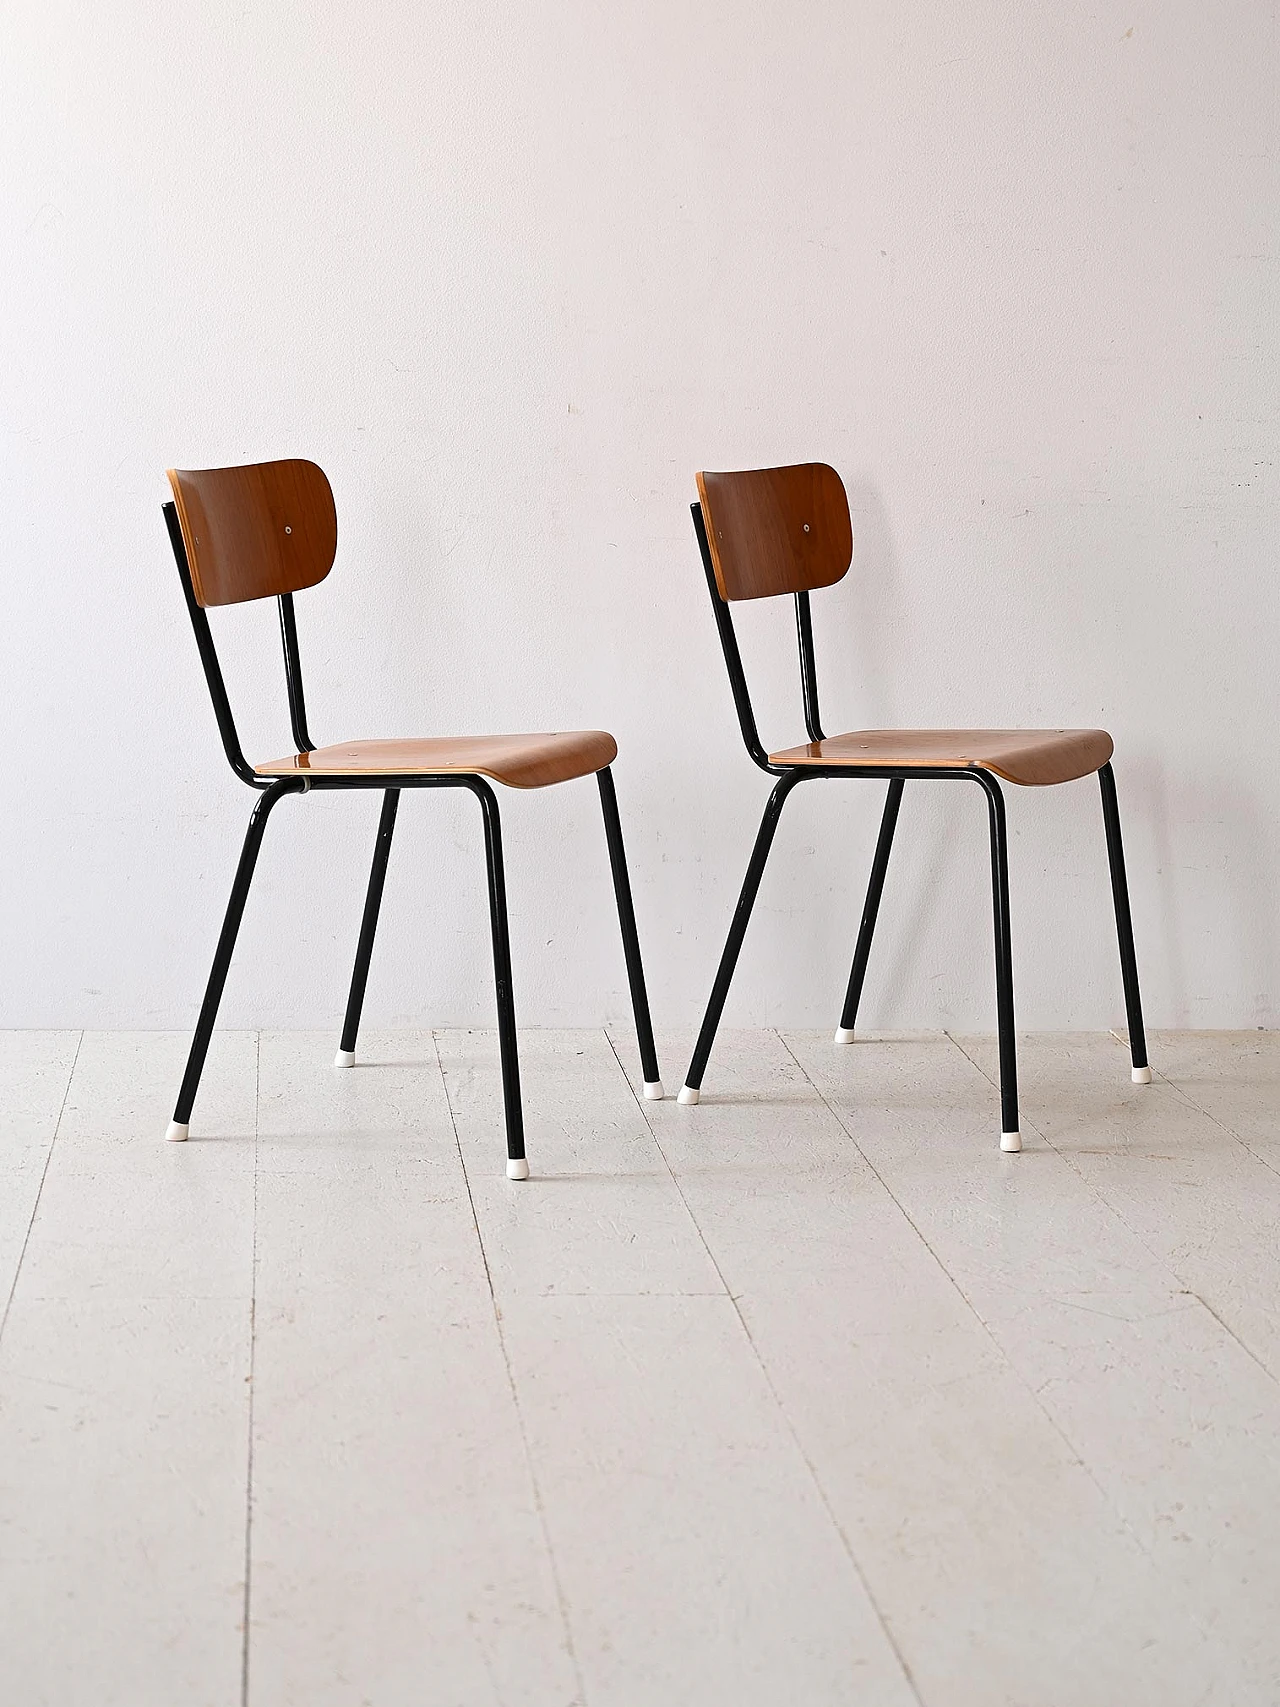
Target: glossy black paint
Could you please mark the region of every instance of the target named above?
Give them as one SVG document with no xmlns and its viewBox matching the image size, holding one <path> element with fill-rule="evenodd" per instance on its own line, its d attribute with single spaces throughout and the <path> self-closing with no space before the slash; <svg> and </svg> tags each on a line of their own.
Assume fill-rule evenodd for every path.
<svg viewBox="0 0 1280 1707">
<path fill-rule="evenodd" d="M 891 766 L 791 767 L 774 764 L 761 743 L 728 603 L 720 597 L 700 503 L 692 504 L 691 513 L 742 736 L 750 758 L 762 769 L 778 779 L 766 804 L 685 1082 L 690 1089 L 699 1090 L 782 809 L 793 788 L 803 780 L 881 778 L 889 783 L 841 1019 L 841 1029 L 853 1031 L 906 780 L 977 781 L 987 798 L 991 866 L 1002 1132 L 1018 1132 L 1017 1068 L 1008 873 L 1007 831 L 1003 793 L 996 775 L 982 768 L 896 768 Z M 1133 1065 L 1145 1067 L 1146 1053 L 1114 777 L 1109 763 L 1099 773 L 1116 915 Z M 809 742 L 824 740 L 820 714 L 809 593 L 795 594 L 802 705 Z"/>
<path fill-rule="evenodd" d="M 268 818 L 280 798 L 312 791 L 378 789 L 384 796 L 340 1048 L 354 1052 L 377 926 L 400 793 L 405 789 L 463 788 L 476 796 L 482 812 L 508 1158 L 524 1159 L 525 1149 L 500 813 L 497 799 L 487 780 L 479 775 L 259 776 L 244 758 L 206 612 L 197 602 L 175 505 L 164 505 L 165 520 L 226 757 L 236 777 L 262 794 L 251 814 L 175 1110 L 174 1122 L 188 1125 Z M 650 1083 L 660 1078 L 612 774 L 606 767 L 597 776 L 644 1076 Z M 308 728 L 293 597 L 286 593 L 278 601 L 292 734 L 299 754 L 316 750 Z"/>
<path fill-rule="evenodd" d="M 352 979 L 339 1048 L 348 1054 L 355 1051 L 373 945 L 376 933 L 399 800 L 399 788 L 387 789 L 384 794 Z"/>
</svg>

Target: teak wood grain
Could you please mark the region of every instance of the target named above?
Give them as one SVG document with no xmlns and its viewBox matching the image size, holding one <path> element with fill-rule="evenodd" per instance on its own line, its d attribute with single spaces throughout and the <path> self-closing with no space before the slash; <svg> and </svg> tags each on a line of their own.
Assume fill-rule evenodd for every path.
<svg viewBox="0 0 1280 1707">
<path fill-rule="evenodd" d="M 294 459 L 237 467 L 194 471 L 168 470 L 197 602 L 206 608 L 300 591 L 326 578 L 336 554 L 337 524 L 333 495 L 324 471 L 310 461 Z"/>
<path fill-rule="evenodd" d="M 328 776 L 481 774 L 510 787 L 532 789 L 596 773 L 612 763 L 618 752 L 613 736 L 602 731 L 355 741 L 273 761 L 255 767 L 263 776 L 322 775 Z"/>
<path fill-rule="evenodd" d="M 1048 786 L 1077 779 L 1097 772 L 1112 757 L 1113 741 L 1104 730 L 1073 729 L 1069 730 L 871 730 L 847 733 L 771 754 L 770 763 L 786 766 L 841 766 L 882 765 L 886 767 L 960 769 L 976 766 L 1022 786 Z"/>
<path fill-rule="evenodd" d="M 742 600 L 817 589 L 837 583 L 851 566 L 853 547 L 852 528 L 845 489 L 837 471 L 822 463 L 728 473 L 699 472 L 696 478 L 718 589 L 723 600 Z"/>
</svg>

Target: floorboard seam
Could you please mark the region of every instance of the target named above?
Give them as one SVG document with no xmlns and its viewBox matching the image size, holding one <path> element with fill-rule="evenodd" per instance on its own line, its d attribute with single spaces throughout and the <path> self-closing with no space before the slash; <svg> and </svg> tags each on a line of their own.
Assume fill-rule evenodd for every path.
<svg viewBox="0 0 1280 1707">
<path fill-rule="evenodd" d="M 254 1432 L 254 1400 L 256 1349 L 256 1296 L 258 1245 L 258 1225 L 261 1031 L 255 1034 L 255 1074 L 251 1264 L 251 1291 L 249 1315 L 249 1346 L 244 1581 L 241 1677 L 241 1707 L 248 1707 L 249 1693 L 250 1661 Z"/>
<path fill-rule="evenodd" d="M 1220 1116 L 1205 1108 L 1178 1082 L 1157 1069 L 1155 1073 L 1156 1079 L 1176 1095 L 1187 1105 L 1212 1123 L 1238 1143 L 1254 1159 L 1273 1173 L 1280 1173 L 1280 1166 L 1265 1154 L 1255 1149 L 1246 1138 Z"/>
<path fill-rule="evenodd" d="M 37 1189 L 3 1312 L 0 1316 L 0 1339 L 2 1339 L 12 1306 L 55 1146 L 61 1125 L 84 1038 L 84 1030 L 78 1033 L 72 1062 L 68 1071 L 63 1095 L 50 1139 Z"/>
<path fill-rule="evenodd" d="M 717 1293 L 685 1293 L 681 1296 L 720 1296 L 733 1297 L 688 1201 L 651 1120 L 643 1098 L 638 1094 L 609 1031 L 605 1027 L 604 1036 L 625 1085 L 644 1120 L 645 1126 L 667 1172 L 688 1219 L 719 1281 L 721 1290 Z"/>
<path fill-rule="evenodd" d="M 1273 1383 L 1280 1384 L 1276 1374 L 1249 1346 L 1209 1302 L 1194 1288 L 1186 1287 L 1187 1295 L 1191 1297 L 1205 1309 L 1221 1327 L 1224 1331 Z"/>
<path fill-rule="evenodd" d="M 917 1228 L 922 1241 L 981 1326 L 1005 1364 L 1024 1388 L 1097 1489 L 1106 1506 L 1112 1513 L 1115 1520 L 1129 1536 L 1141 1554 L 1161 1573 L 1164 1569 L 1137 1529 L 1117 1506 L 1111 1496 L 1071 1437 L 1046 1406 L 1038 1389 L 1031 1386 L 1006 1352 L 990 1327 L 925 1237 Z M 853 1133 L 804 1068 L 784 1038 L 784 1042 L 796 1063 L 835 1117 L 879 1179 L 879 1173 L 858 1145 Z M 949 1032 L 943 1032 L 948 1040 L 987 1082 L 998 1088 L 998 1083 Z M 1120 1213 L 1085 1179 L 1086 1184 L 1099 1203 L 1110 1213 L 1149 1251 L 1150 1247 L 1133 1231 Z M 1023 1113 L 1020 1122 L 1039 1137 L 1056 1157 L 1071 1165 L 1068 1159 L 1033 1122 L 1028 1122 Z M 1182 1281 L 1165 1258 L 1156 1253 L 1151 1253 L 1182 1287 Z M 1207 1636 L 1211 1634 L 1210 1627 L 1198 1620 L 1200 1629 Z M 1199 1296 L 1188 1288 L 1183 1288 L 1189 1295 L 1203 1303 Z M 894 1200 L 898 1201 L 887 1183 L 882 1181 Z M 915 1224 L 904 1207 L 903 1212 L 914 1228 Z M 1077 1178 L 1083 1178 L 1076 1169 L 1071 1167 Z M 1227 1330 L 1229 1337 L 1234 1341 L 1236 1336 Z"/>
<path fill-rule="evenodd" d="M 638 1095 L 617 1051 L 613 1038 L 606 1029 L 605 1036 L 683 1205 L 738 1320 L 746 1341 L 780 1417 L 808 1474 L 825 1512 L 916 1702 L 925 1707 L 910 1666 L 873 1592 L 870 1582 L 836 1513 L 824 1487 L 779 1394 L 743 1314 L 738 1296 L 730 1289 L 704 1233 L 684 1193 L 677 1175 L 666 1155 L 643 1099 Z"/>
<path fill-rule="evenodd" d="M 828 1099 L 791 1048 L 786 1038 L 779 1033 L 781 1040 L 797 1067 L 849 1139 L 872 1173 L 901 1212 L 942 1273 L 978 1323 L 1003 1363 L 1028 1394 L 1049 1425 L 1093 1484 L 1116 1521 L 1132 1539 L 1143 1556 L 1154 1562 L 1153 1555 L 1131 1523 L 1115 1505 L 1109 1493 L 1076 1445 L 1008 1354 L 993 1330 L 895 1192 L 859 1145 L 855 1135 L 838 1110 Z M 991 1079 L 949 1033 L 944 1035 L 983 1078 Z M 1028 1129 L 1043 1140 L 1043 1135 L 1033 1124 Z M 1023 1127 L 1028 1125 L 1023 1115 Z"/>
<path fill-rule="evenodd" d="M 587 1707 L 585 1680 L 576 1651 L 567 1597 L 553 1547 L 543 1496 L 537 1475 L 506 1339 L 487 1252 L 476 1209 L 474 1197 L 444 1068 L 439 1053 L 437 1034 L 434 1029 L 429 1032 L 443 1089 L 473 1224 L 490 1295 L 495 1326 L 519 1430 L 537 1514 L 547 1553 L 566 1647 L 576 1682 L 577 1704 Z"/>
<path fill-rule="evenodd" d="M 1032 1125 L 1031 1129 L 1062 1160 L 1102 1206 L 1117 1219 L 1135 1241 L 1169 1274 L 1184 1294 L 1203 1307 L 1241 1351 L 1252 1360 L 1273 1383 L 1280 1385 L 1280 1378 L 1179 1271 L 1174 1260 L 1154 1246 L 1129 1221 L 1122 1210 L 1116 1205 L 1080 1170 L 1070 1152 L 1060 1148 L 1048 1136 Z M 1244 1141 L 1226 1125 L 1185 1095 L 1162 1074 L 1156 1073 L 1159 1084 L 1177 1092 L 1185 1104 L 1239 1143 L 1247 1154 L 1262 1162 Z M 951 1038 L 961 1052 L 992 1083 L 991 1075 L 955 1039 Z M 1126 1038 L 1112 1031 L 1110 1035 L 1127 1051 L 1128 1043 Z"/>
<path fill-rule="evenodd" d="M 1169 1274 L 1186 1294 L 1200 1304 L 1213 1319 L 1218 1322 L 1231 1341 L 1264 1370 L 1265 1374 L 1271 1375 L 1249 1349 L 1194 1289 L 1187 1286 L 1167 1257 L 1152 1248 L 1147 1242 L 1128 1222 L 1121 1211 L 1109 1202 L 1095 1186 L 1082 1174 L 1068 1154 L 1059 1149 L 1038 1127 L 1031 1123 L 1031 1130 L 1035 1132 L 1052 1152 L 1069 1167 L 1073 1174 L 1085 1184 L 1100 1204 L 1108 1210 L 1130 1234 Z M 1069 1437 L 1047 1410 L 1046 1411 L 1037 1391 L 1034 1396 L 1049 1420 L 1079 1459 L 1091 1478 L 1100 1489 L 1109 1506 L 1116 1514 L 1117 1518 L 1131 1535 L 1141 1552 L 1155 1564 L 1154 1556 L 1147 1547 L 1141 1535 L 1116 1508 L 1110 1497 Z M 990 1083 L 997 1083 L 990 1074 L 948 1033 L 949 1038 L 961 1052 Z M 1127 1052 L 1128 1040 L 1112 1032 L 1113 1037 Z M 1200 1620 L 1200 1626 L 1206 1635 L 1211 1634 L 1209 1627 Z M 1006 1358 L 1012 1368 L 1017 1368 Z M 1164 1082 L 1163 1075 L 1156 1075 Z"/>
</svg>

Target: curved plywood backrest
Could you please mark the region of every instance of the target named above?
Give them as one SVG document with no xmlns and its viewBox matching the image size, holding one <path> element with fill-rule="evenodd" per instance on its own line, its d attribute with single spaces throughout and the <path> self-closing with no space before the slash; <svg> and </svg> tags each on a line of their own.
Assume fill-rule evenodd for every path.
<svg viewBox="0 0 1280 1707">
<path fill-rule="evenodd" d="M 197 602 L 205 608 L 298 591 L 322 581 L 333 566 L 337 540 L 336 512 L 331 488 L 323 471 L 310 461 L 294 459 L 230 468 L 195 471 L 168 470 Z"/>
<path fill-rule="evenodd" d="M 740 600 L 807 591 L 831 585 L 843 578 L 852 561 L 853 541 L 847 498 L 839 474 L 825 464 L 809 464 L 763 470 L 697 474 L 697 483 L 718 589 L 723 600 Z"/>
</svg>

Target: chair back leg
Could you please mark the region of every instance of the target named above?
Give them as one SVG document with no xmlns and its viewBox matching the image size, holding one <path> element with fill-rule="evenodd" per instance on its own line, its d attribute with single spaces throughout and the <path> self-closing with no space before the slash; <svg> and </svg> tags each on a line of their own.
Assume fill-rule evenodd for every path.
<svg viewBox="0 0 1280 1707">
<path fill-rule="evenodd" d="M 1108 762 L 1099 769 L 1099 779 L 1115 912 L 1125 1001 L 1133 1081 L 1139 1083 L 1151 1083 L 1151 1072 L 1148 1062 L 1124 856 L 1116 790 L 1112 765 Z"/>
<path fill-rule="evenodd" d="M 172 1139 L 186 1139 L 190 1118 L 268 818 L 274 806 L 285 794 L 299 791 L 303 784 L 292 779 L 285 779 L 267 788 L 259 798 L 251 814 L 188 1059 L 168 1135 Z"/>
<path fill-rule="evenodd" d="M 967 773 L 979 781 L 987 794 L 990 830 L 1001 1109 L 1001 1150 L 1015 1153 L 1021 1149 L 1019 1118 L 1007 852 L 1007 835 L 1003 795 L 997 779 L 988 772 L 976 769 Z"/>
<path fill-rule="evenodd" d="M 889 783 L 841 1018 L 834 1041 L 843 1044 L 852 1043 L 860 1000 L 904 786 L 902 778 L 893 778 Z"/>
<path fill-rule="evenodd" d="M 467 777 L 466 784 L 480 801 L 484 825 L 497 1012 L 508 1158 L 507 1171 L 509 1179 L 522 1180 L 529 1178 L 525 1147 L 510 951 L 500 817 L 497 798 L 483 777 Z"/>
<path fill-rule="evenodd" d="M 354 1065 L 357 1038 L 393 836 L 400 790 L 388 789 L 384 794 L 349 995 L 335 1067 L 348 1068 Z"/>
<path fill-rule="evenodd" d="M 784 774 L 775 785 L 767 801 L 691 1062 L 678 1101 L 687 1105 L 699 1101 L 700 1087 L 782 809 L 791 790 L 803 778 L 803 771 L 791 770 Z"/>
<path fill-rule="evenodd" d="M 642 1068 L 644 1095 L 651 1100 L 661 1100 L 664 1094 L 659 1071 L 628 871 L 613 779 L 608 766 L 596 774 L 601 803 Z"/>
</svg>

